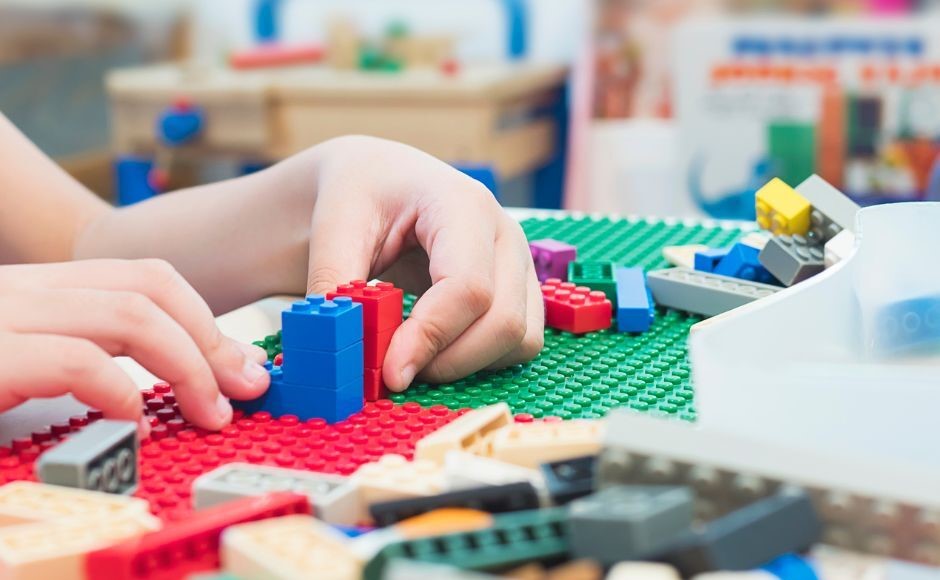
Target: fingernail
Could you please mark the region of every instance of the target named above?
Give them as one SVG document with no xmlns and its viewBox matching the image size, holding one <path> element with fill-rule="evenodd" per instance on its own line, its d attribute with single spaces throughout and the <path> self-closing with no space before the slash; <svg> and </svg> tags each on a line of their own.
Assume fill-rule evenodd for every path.
<svg viewBox="0 0 940 580">
<path fill-rule="evenodd" d="M 228 400 L 223 394 L 219 394 L 217 398 L 216 403 L 217 412 L 219 416 L 223 421 L 227 423 L 230 419 L 232 414 L 232 409 L 231 405 Z"/>
<path fill-rule="evenodd" d="M 247 358 L 246 357 L 243 368 L 243 376 L 246 382 L 253 386 L 254 386 L 261 382 L 267 373 L 267 371 L 264 367 L 253 361 Z"/>
<path fill-rule="evenodd" d="M 402 369 L 401 374 L 402 383 L 404 388 L 408 388 L 414 379 L 416 372 L 414 366 L 408 365 Z"/>
</svg>

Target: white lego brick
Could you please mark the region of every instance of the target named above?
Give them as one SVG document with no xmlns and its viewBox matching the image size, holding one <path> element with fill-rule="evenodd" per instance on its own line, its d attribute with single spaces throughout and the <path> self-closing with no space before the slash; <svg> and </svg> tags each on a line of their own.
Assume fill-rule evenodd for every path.
<svg viewBox="0 0 940 580">
<path fill-rule="evenodd" d="M 359 488 L 361 500 L 366 506 L 379 502 L 414 497 L 419 497 L 440 494 L 446 490 L 443 468 L 432 461 L 422 460 L 409 461 L 400 455 L 389 454 L 382 457 L 377 461 L 362 465 L 351 477 L 351 481 Z"/>
<path fill-rule="evenodd" d="M 715 504 L 718 513 L 764 496 L 783 485 L 796 485 L 808 490 L 825 528 L 824 539 L 828 543 L 852 549 L 882 551 L 902 558 L 928 562 L 940 560 L 940 473 L 925 466 L 887 461 L 874 465 L 862 458 L 836 453 L 824 454 L 772 444 L 753 438 L 699 428 L 685 423 L 643 416 L 624 410 L 616 410 L 609 416 L 605 445 L 598 471 L 599 484 L 636 483 L 684 484 L 697 489 L 697 501 L 706 505 Z"/>
<path fill-rule="evenodd" d="M 33 522 L 40 522 L 72 517 L 95 517 L 115 516 L 126 513 L 149 514 L 149 503 L 142 499 L 93 491 L 25 481 L 17 481 L 0 486 L 0 527 Z"/>
<path fill-rule="evenodd" d="M 826 269 L 840 262 L 848 257 L 855 250 L 855 235 L 849 230 L 843 230 L 824 245 L 824 262 Z"/>
<path fill-rule="evenodd" d="M 606 580 L 681 580 L 679 573 L 671 566 L 667 564 L 648 562 L 621 562 L 612 567 L 606 577 Z"/>
<path fill-rule="evenodd" d="M 150 532 L 158 530 L 161 524 L 159 519 L 147 513 L 127 511 L 116 514 L 91 514 L 49 521 L 9 526 L 0 529 L 0 578 L 7 580 L 32 580 L 43 579 L 66 580 L 86 580 L 85 555 L 90 552 L 110 546 L 124 540 Z"/>
<path fill-rule="evenodd" d="M 543 501 L 547 501 L 547 491 L 544 477 L 540 471 L 512 464 L 462 451 L 451 451 L 446 454 L 444 464 L 444 472 L 445 484 L 448 490 L 454 490 L 488 486 L 496 486 L 520 482 L 528 482 L 532 484 Z"/>
<path fill-rule="evenodd" d="M 649 288 L 657 305 L 709 316 L 717 315 L 778 292 L 779 287 L 683 268 L 671 268 L 649 272 L 647 278 Z"/>
<path fill-rule="evenodd" d="M 858 205 L 836 188 L 817 175 L 812 175 L 794 189 L 810 203 L 814 210 L 818 210 L 833 222 L 843 229 L 854 232 L 856 215 L 860 209 Z"/>
<path fill-rule="evenodd" d="M 232 526 L 226 529 L 222 535 L 221 557 L 224 570 L 234 574 L 244 580 L 298 580 L 307 579 L 328 580 L 358 580 L 362 575 L 363 563 L 354 553 L 347 538 L 324 523 L 306 515 L 291 515 Z"/>
<path fill-rule="evenodd" d="M 193 483 L 193 503 L 197 510 L 244 497 L 262 495 L 270 492 L 289 491 L 305 495 L 309 498 L 314 514 L 320 519 L 334 525 L 355 525 L 359 520 L 361 509 L 358 491 L 346 476 L 242 463 L 232 463 L 220 467 L 197 478 Z"/>
<path fill-rule="evenodd" d="M 707 245 L 694 244 L 693 245 L 671 246 L 667 246 L 663 248 L 662 253 L 663 258 L 673 266 L 694 269 L 695 257 L 696 253 L 710 249 Z"/>
<path fill-rule="evenodd" d="M 567 421 L 523 423 L 514 423 L 492 433 L 486 440 L 483 454 L 500 461 L 528 468 L 537 468 L 540 464 L 599 453 L 601 445 L 603 421 L 582 419 Z"/>
<path fill-rule="evenodd" d="M 505 403 L 497 404 L 475 409 L 461 416 L 426 436 L 417 442 L 414 456 L 416 460 L 429 460 L 441 465 L 447 452 L 453 450 L 470 450 L 491 432 L 512 423 L 513 419 L 509 406 Z"/>
</svg>

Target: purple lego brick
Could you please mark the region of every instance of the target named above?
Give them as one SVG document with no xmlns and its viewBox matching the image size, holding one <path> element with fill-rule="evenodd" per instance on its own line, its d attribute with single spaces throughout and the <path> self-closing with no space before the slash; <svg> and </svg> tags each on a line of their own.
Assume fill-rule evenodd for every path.
<svg viewBox="0 0 940 580">
<path fill-rule="evenodd" d="M 529 242 L 530 251 L 535 265 L 537 276 L 540 282 L 544 282 L 548 279 L 555 278 L 562 280 L 567 280 L 568 264 L 576 259 L 577 247 L 552 239 L 543 239 Z"/>
</svg>

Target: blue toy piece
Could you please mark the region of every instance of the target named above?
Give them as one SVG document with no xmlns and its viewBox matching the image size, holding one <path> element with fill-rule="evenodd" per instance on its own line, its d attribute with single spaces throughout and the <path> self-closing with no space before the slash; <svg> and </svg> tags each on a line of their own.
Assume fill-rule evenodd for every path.
<svg viewBox="0 0 940 580">
<path fill-rule="evenodd" d="M 310 295 L 306 300 L 293 303 L 290 309 L 282 312 L 282 345 L 285 350 L 295 349 L 337 352 L 363 340 L 363 316 L 362 305 L 354 302 L 349 297 L 339 296 L 330 302 L 321 295 Z"/>
<path fill-rule="evenodd" d="M 905 300 L 883 306 L 874 317 L 875 325 L 872 335 L 872 349 L 879 354 L 891 354 L 927 348 L 933 349 L 940 344 L 940 295 L 935 295 Z"/>
<path fill-rule="evenodd" d="M 785 554 L 762 566 L 761 569 L 774 575 L 781 580 L 818 580 L 819 577 L 813 567 L 802 557 L 796 554 Z"/>
<path fill-rule="evenodd" d="M 173 105 L 164 111 L 158 121 L 158 135 L 164 144 L 171 147 L 181 146 L 192 141 L 198 137 L 202 130 L 205 122 L 204 112 L 199 108 L 186 105 Z"/>
<path fill-rule="evenodd" d="M 646 282 L 646 277 L 642 268 L 617 268 L 614 273 L 616 285 L 617 305 L 617 327 L 619 332 L 645 332 L 649 329 L 654 319 L 655 313 L 654 303 Z"/>
<path fill-rule="evenodd" d="M 694 269 L 700 271 L 714 273 L 718 263 L 728 255 L 730 248 L 722 248 L 718 249 L 710 249 L 695 253 Z"/>
<path fill-rule="evenodd" d="M 259 398 L 249 401 L 232 401 L 234 407 L 249 414 L 264 410 L 275 416 L 289 414 L 294 415 L 303 420 L 320 417 L 329 423 L 340 421 L 361 410 L 364 404 L 363 389 L 363 377 L 359 376 L 352 381 L 338 388 L 318 388 L 286 383 L 280 368 L 276 367 L 271 372 L 271 383 L 268 390 Z"/>
<path fill-rule="evenodd" d="M 759 255 L 760 251 L 756 248 L 739 242 L 732 246 L 725 257 L 720 260 L 712 273 L 762 283 L 774 284 L 776 280 L 759 261 Z"/>
<path fill-rule="evenodd" d="M 364 375 L 364 348 L 362 340 L 337 352 L 284 348 L 282 368 L 285 381 L 292 384 L 321 388 L 336 388 Z"/>
<path fill-rule="evenodd" d="M 122 156 L 115 161 L 115 185 L 117 196 L 117 202 L 119 206 L 126 206 L 154 197 L 157 193 L 150 183 L 149 175 L 153 167 L 153 160 L 148 158 L 129 156 Z"/>
</svg>

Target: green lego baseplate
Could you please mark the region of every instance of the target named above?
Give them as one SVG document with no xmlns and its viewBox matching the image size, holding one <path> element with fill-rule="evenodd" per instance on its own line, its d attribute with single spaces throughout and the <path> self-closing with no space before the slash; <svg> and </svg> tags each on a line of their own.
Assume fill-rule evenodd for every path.
<svg viewBox="0 0 940 580">
<path fill-rule="evenodd" d="M 498 371 L 484 371 L 452 383 L 440 385 L 417 383 L 404 392 L 389 396 L 396 403 L 414 401 L 425 406 L 440 404 L 454 409 L 479 407 L 505 401 L 515 413 L 527 413 L 537 418 L 556 416 L 564 419 L 604 417 L 611 409 L 627 406 L 636 410 L 666 414 L 691 421 L 695 418 L 687 342 L 689 330 L 701 317 L 658 307 L 655 320 L 649 331 L 639 334 L 617 332 L 615 328 L 578 336 L 552 329 L 545 329 L 545 346 L 541 354 L 529 363 Z M 578 261 L 613 262 L 618 265 L 641 267 L 647 271 L 669 267 L 662 255 L 662 247 L 674 245 L 702 244 L 712 247 L 725 247 L 739 239 L 745 230 L 725 224 L 704 225 L 673 221 L 576 217 L 527 219 L 521 224 L 529 240 L 552 238 L 578 247 Z M 279 333 L 257 343 L 265 348 L 272 359 L 281 350 Z M 405 314 L 409 313 L 415 297 L 405 296 Z"/>
</svg>

